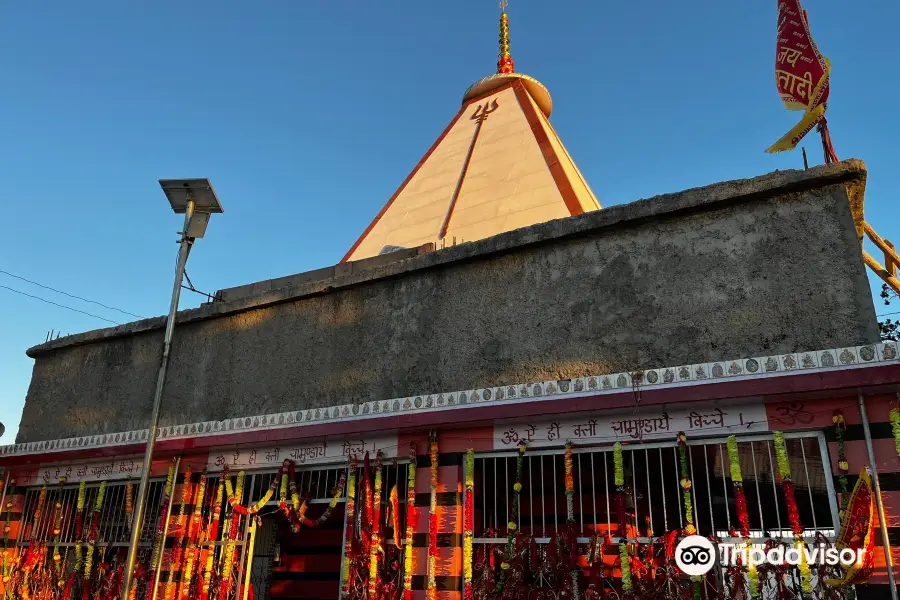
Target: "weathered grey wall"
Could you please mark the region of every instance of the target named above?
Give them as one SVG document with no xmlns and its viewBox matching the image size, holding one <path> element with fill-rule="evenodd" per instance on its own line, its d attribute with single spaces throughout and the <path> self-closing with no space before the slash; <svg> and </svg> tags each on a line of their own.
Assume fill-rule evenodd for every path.
<svg viewBox="0 0 900 600">
<path fill-rule="evenodd" d="M 806 171 L 780 172 L 752 180 L 725 183 L 619 206 L 385 264 L 356 274 L 348 264 L 337 270 L 345 275 L 248 297 L 230 293 L 231 301 L 180 313 L 164 402 L 162 424 L 190 422 L 432 392 L 445 391 L 868 343 L 878 341 L 877 325 L 846 184 L 865 180 L 864 166 L 856 160 Z M 163 318 L 74 336 L 30 349 L 36 361 L 17 442 L 24 442 L 146 427 L 161 348 Z"/>
</svg>

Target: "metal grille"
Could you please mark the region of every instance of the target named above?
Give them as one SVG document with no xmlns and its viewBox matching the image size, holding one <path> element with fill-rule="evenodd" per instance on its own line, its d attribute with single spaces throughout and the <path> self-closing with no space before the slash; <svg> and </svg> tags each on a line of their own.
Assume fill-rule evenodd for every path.
<svg viewBox="0 0 900 600">
<path fill-rule="evenodd" d="M 616 542 L 620 536 L 646 543 L 650 538 L 684 526 L 679 455 L 674 443 L 629 444 L 623 450 L 628 530 L 619 532 L 612 502 L 615 491 L 612 447 L 573 449 L 574 515 L 580 543 L 586 543 L 593 534 L 610 535 Z M 728 538 L 733 528 L 739 528 L 725 439 L 688 441 L 688 466 L 691 479 L 695 525 L 700 535 Z M 819 433 L 785 435 L 800 517 L 811 539 L 818 531 L 833 540 L 839 518 L 824 439 Z M 528 451 L 524 458 L 519 524 L 519 533 L 544 544 L 562 528 L 567 518 L 564 476 L 564 451 L 560 450 Z M 784 498 L 776 483 L 777 468 L 771 435 L 738 437 L 738 448 L 753 539 L 760 542 L 766 537 L 791 537 Z M 503 543 L 508 532 L 516 468 L 515 452 L 482 454 L 476 457 L 474 507 L 475 543 Z"/>
<path fill-rule="evenodd" d="M 86 539 L 91 525 L 91 517 L 99 489 L 99 484 L 88 484 L 85 489 L 84 515 L 81 532 L 75 530 L 75 519 L 79 484 L 62 486 L 47 486 L 47 493 L 41 513 L 37 514 L 41 488 L 33 487 L 26 490 L 24 498 L 23 520 L 18 539 L 20 546 L 34 541 L 53 543 L 55 537 L 53 532 L 57 518 L 57 511 L 61 511 L 60 546 L 73 546 L 78 539 Z M 107 484 L 99 522 L 97 545 L 127 546 L 130 538 L 130 515 L 126 515 L 126 481 Z M 148 508 L 144 514 L 141 543 L 148 547 L 155 533 L 164 484 L 164 480 L 152 480 L 148 489 Z"/>
</svg>

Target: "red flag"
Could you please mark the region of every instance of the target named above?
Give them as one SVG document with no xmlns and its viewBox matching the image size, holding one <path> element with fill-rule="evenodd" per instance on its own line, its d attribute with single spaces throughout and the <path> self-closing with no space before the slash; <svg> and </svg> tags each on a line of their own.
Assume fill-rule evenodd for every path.
<svg viewBox="0 0 900 600">
<path fill-rule="evenodd" d="M 794 149 L 799 142 L 824 116 L 829 93 L 830 61 L 820 53 L 811 35 L 805 11 L 801 8 L 799 0 L 778 0 L 778 22 L 775 67 L 776 86 L 787 110 L 802 110 L 805 114 L 799 123 L 766 151 L 771 153 Z"/>
</svg>

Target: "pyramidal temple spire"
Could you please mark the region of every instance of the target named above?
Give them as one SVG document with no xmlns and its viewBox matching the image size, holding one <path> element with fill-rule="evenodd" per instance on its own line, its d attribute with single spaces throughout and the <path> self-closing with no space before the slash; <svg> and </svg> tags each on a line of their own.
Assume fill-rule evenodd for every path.
<svg viewBox="0 0 900 600">
<path fill-rule="evenodd" d="M 497 74 L 515 73 L 514 62 L 510 54 L 509 22 L 506 8 L 508 5 L 508 0 L 502 0 L 499 4 L 501 9 L 500 24 L 499 51 L 499 57 L 497 65 L 498 69 Z"/>
<path fill-rule="evenodd" d="M 472 242 L 513 230 L 598 209 L 601 205 L 548 120 L 553 107 L 550 92 L 537 79 L 516 71 L 510 50 L 509 21 L 506 12 L 507 0 L 500 1 L 499 55 L 496 72 L 476 81 L 463 93 L 462 106 L 438 138 L 345 255 L 342 262 L 366 259 L 399 248 L 414 248 L 430 244 L 440 248 L 460 242 Z"/>
</svg>

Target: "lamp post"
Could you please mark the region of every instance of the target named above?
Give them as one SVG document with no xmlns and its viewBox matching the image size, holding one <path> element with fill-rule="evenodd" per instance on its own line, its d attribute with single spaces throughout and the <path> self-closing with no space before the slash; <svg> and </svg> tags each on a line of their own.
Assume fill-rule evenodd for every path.
<svg viewBox="0 0 900 600">
<path fill-rule="evenodd" d="M 154 446 L 156 441 L 161 404 L 175 320 L 186 263 L 194 240 L 203 237 L 211 214 L 224 212 L 211 184 L 208 179 L 173 179 L 158 181 L 175 214 L 184 214 L 184 228 L 179 233 L 180 237 L 175 279 L 165 331 L 162 358 L 158 373 L 148 434 L 140 481 L 136 499 L 122 593 L 122 598 L 127 597 L 132 585 L 132 579 L 145 510 Z M 150 597 L 155 600 L 156 592 L 154 588 Z"/>
</svg>

